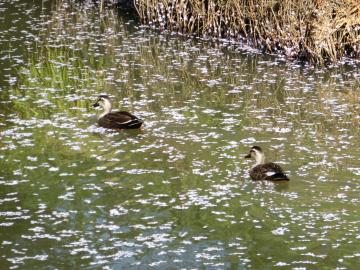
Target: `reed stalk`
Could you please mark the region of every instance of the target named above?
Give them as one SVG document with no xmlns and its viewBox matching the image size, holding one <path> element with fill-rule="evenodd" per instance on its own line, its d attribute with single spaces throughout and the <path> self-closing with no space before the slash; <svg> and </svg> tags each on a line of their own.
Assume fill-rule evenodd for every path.
<svg viewBox="0 0 360 270">
<path fill-rule="evenodd" d="M 290 59 L 299 59 L 322 65 L 328 62 L 336 62 L 345 56 L 360 60 L 360 3 L 356 0 L 306 0 L 302 1 L 288 0 L 283 1 L 277 0 L 209 0 L 205 1 L 199 0 L 135 0 L 135 5 L 142 22 L 159 28 L 193 35 L 206 38 L 213 38 L 226 39 L 236 42 L 244 42 L 270 53 L 281 54 Z"/>
</svg>

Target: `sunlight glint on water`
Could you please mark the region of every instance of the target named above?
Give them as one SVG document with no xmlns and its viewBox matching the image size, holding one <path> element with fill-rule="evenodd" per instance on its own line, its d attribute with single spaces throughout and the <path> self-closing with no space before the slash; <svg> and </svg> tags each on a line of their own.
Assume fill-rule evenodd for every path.
<svg viewBox="0 0 360 270">
<path fill-rule="evenodd" d="M 19 9 L 15 9 L 7 2 L 0 4 L 0 16 L 27 16 L 27 23 L 8 21 L 0 42 L 1 48 L 7 48 L 15 27 L 25 30 L 13 43 L 8 54 L 2 49 L 3 65 L 0 90 L 0 191 L 1 265 L 6 268 L 37 268 L 178 269 L 354 269 L 359 260 L 360 218 L 358 211 L 360 185 L 359 142 L 359 68 L 350 64 L 325 70 L 311 69 L 279 59 L 216 44 L 158 33 L 142 27 L 111 9 L 100 15 L 89 3 L 86 9 L 67 2 L 41 10 L 41 2 L 30 8 L 22 1 L 18 0 Z M 146 121 L 142 131 L 112 132 L 96 126 L 96 112 L 90 106 L 101 92 L 113 97 L 115 107 L 134 112 Z M 242 158 L 252 145 L 262 145 L 268 158 L 284 167 L 292 180 L 286 184 L 252 182 L 247 175 L 252 163 Z M 28 48 L 20 47 L 25 40 Z"/>
</svg>

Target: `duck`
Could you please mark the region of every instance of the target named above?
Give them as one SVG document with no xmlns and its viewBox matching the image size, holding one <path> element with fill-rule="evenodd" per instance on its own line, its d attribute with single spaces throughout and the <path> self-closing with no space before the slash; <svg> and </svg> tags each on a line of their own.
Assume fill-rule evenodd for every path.
<svg viewBox="0 0 360 270">
<path fill-rule="evenodd" d="M 91 106 L 95 108 L 101 106 L 104 111 L 98 117 L 98 122 L 99 126 L 106 128 L 113 129 L 137 129 L 141 127 L 143 123 L 143 120 L 128 112 L 124 111 L 120 111 L 112 112 L 112 106 L 110 97 L 107 95 L 99 95 L 97 101 Z"/>
<path fill-rule="evenodd" d="M 252 180 L 258 180 L 281 181 L 289 181 L 289 179 L 282 168 L 278 165 L 274 163 L 270 162 L 269 163 L 265 163 L 265 155 L 261 147 L 257 146 L 253 146 L 245 157 L 246 158 L 254 158 L 255 160 L 255 165 L 250 169 L 249 173 Z"/>
</svg>

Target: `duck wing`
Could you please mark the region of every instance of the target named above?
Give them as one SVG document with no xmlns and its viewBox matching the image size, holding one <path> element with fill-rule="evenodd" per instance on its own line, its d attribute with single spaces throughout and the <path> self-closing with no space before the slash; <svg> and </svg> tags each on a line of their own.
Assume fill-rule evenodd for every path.
<svg viewBox="0 0 360 270">
<path fill-rule="evenodd" d="M 120 111 L 116 112 L 113 112 L 109 113 L 102 117 L 98 120 L 99 125 L 106 128 L 121 129 L 133 129 L 140 128 L 143 122 L 144 121 L 140 119 L 134 115 L 128 112 L 124 111 Z"/>
<path fill-rule="evenodd" d="M 278 165 L 274 163 L 264 163 L 266 164 L 261 164 L 256 166 L 252 169 L 250 171 L 250 175 L 253 180 L 262 180 L 279 181 L 284 180 L 288 181 L 289 179 L 284 172 L 282 168 Z"/>
</svg>

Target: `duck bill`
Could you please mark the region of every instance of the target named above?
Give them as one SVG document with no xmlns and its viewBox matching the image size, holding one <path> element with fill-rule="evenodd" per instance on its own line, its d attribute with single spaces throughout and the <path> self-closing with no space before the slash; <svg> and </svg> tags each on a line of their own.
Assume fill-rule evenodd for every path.
<svg viewBox="0 0 360 270">
<path fill-rule="evenodd" d="M 250 153 L 245 156 L 243 157 L 246 158 L 251 158 L 251 154 Z"/>
<path fill-rule="evenodd" d="M 93 104 L 92 107 L 95 108 L 100 106 L 98 102 L 97 102 Z"/>
</svg>

